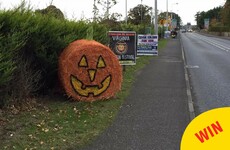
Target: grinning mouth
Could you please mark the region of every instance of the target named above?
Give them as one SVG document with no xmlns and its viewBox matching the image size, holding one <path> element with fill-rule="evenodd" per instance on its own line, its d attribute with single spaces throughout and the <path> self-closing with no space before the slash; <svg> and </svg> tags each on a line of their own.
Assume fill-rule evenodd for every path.
<svg viewBox="0 0 230 150">
<path fill-rule="evenodd" d="M 98 96 L 107 90 L 111 82 L 111 75 L 109 75 L 99 84 L 101 85 L 83 85 L 85 84 L 76 77 L 72 75 L 70 77 L 70 81 L 72 86 L 76 93 L 77 93 L 81 96 L 88 97 L 91 95 L 96 96 Z"/>
</svg>

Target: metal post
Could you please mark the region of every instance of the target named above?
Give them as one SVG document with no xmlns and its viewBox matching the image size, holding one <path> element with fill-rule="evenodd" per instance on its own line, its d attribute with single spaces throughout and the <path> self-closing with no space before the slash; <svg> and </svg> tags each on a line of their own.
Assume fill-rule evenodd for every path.
<svg viewBox="0 0 230 150">
<path fill-rule="evenodd" d="M 167 8 L 166 17 L 166 21 L 167 23 L 166 26 L 167 24 L 166 31 L 168 31 L 168 18 L 169 20 L 168 15 L 168 0 L 166 0 L 166 10 Z"/>
<path fill-rule="evenodd" d="M 157 5 L 157 0 L 155 0 L 155 34 L 159 35 L 158 34 L 158 18 Z"/>
<path fill-rule="evenodd" d="M 109 19 L 109 0 L 107 0 L 107 8 L 106 15 L 106 19 Z"/>
<path fill-rule="evenodd" d="M 143 21 L 142 14 L 142 8 L 143 10 L 142 5 L 142 0 L 141 1 L 141 25 L 142 23 L 142 19 Z"/>
<path fill-rule="evenodd" d="M 174 6 L 174 5 L 178 5 L 180 3 L 173 3 L 172 5 L 171 18 L 171 19 L 175 19 Z"/>
<path fill-rule="evenodd" d="M 127 18 L 128 20 L 127 11 L 127 0 L 125 2 L 125 8 L 126 18 L 125 19 L 127 25 Z"/>
<path fill-rule="evenodd" d="M 95 23 L 96 17 L 96 0 L 94 0 L 93 12 L 94 14 L 93 20 Z"/>
<path fill-rule="evenodd" d="M 123 72 L 126 72 L 126 65 L 122 65 Z"/>
</svg>

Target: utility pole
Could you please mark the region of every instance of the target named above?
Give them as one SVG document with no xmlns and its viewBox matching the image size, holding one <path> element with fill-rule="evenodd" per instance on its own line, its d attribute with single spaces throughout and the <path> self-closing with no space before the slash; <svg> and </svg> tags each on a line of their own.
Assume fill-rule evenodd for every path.
<svg viewBox="0 0 230 150">
<path fill-rule="evenodd" d="M 179 3 L 177 2 L 178 3 L 173 3 L 172 5 L 171 18 L 171 19 L 175 19 L 175 16 L 174 7 L 172 6 L 177 5 L 177 7 Z"/>
<path fill-rule="evenodd" d="M 155 28 L 154 26 L 155 30 L 155 34 L 159 35 L 158 34 L 158 17 L 157 4 L 157 0 L 155 0 Z"/>
<path fill-rule="evenodd" d="M 97 12 L 96 7 L 96 0 L 94 0 L 93 11 L 93 16 L 94 14 L 93 19 L 94 23 L 96 20 L 96 10 Z"/>
<path fill-rule="evenodd" d="M 167 9 L 166 16 L 166 22 L 167 28 L 166 26 L 166 31 L 168 31 L 168 25 L 169 27 L 168 21 L 169 17 L 168 19 L 168 0 L 166 0 L 166 11 Z"/>
<path fill-rule="evenodd" d="M 142 4 L 142 0 L 141 1 L 141 25 L 142 23 L 143 18 L 142 14 L 143 8 Z"/>
<path fill-rule="evenodd" d="M 109 19 L 109 0 L 107 0 L 106 11 L 106 19 Z"/>
<path fill-rule="evenodd" d="M 127 18 L 128 20 L 127 11 L 127 0 L 125 2 L 125 12 L 126 16 L 125 19 L 127 25 Z"/>
</svg>

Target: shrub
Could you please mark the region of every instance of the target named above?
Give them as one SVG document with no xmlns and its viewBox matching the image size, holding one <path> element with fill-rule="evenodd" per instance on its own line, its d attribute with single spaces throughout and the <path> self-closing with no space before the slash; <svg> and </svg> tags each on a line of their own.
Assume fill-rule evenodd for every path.
<svg viewBox="0 0 230 150">
<path fill-rule="evenodd" d="M 116 30 L 135 31 L 139 34 L 144 34 L 146 29 L 144 25 L 122 24 L 120 21 L 115 24 L 107 21 L 99 23 L 93 23 L 86 21 L 70 21 L 50 15 L 46 15 L 32 11 L 28 8 L 25 8 L 24 2 L 20 7 L 6 11 L 7 10 L 0 11 L 0 68 L 0 94 L 1 105 L 5 104 L 13 99 L 18 103 L 22 103 L 35 94 L 48 94 L 52 89 L 58 85 L 58 60 L 60 54 L 68 44 L 76 40 L 83 39 L 92 39 L 106 45 L 108 43 L 107 32 L 110 30 Z"/>
<path fill-rule="evenodd" d="M 209 29 L 209 31 L 214 32 L 230 32 L 230 27 L 226 26 L 211 26 Z"/>
<path fill-rule="evenodd" d="M 121 26 L 123 31 L 134 31 L 138 34 L 146 34 L 146 32 L 149 28 L 145 25 L 144 24 L 140 25 L 126 24 L 122 24 Z M 154 28 L 152 27 L 150 27 L 151 33 L 155 32 L 154 31 Z"/>
<path fill-rule="evenodd" d="M 87 37 L 87 33 L 93 25 L 93 39 L 105 44 L 107 43 L 107 28 L 103 25 L 88 23 L 85 21 L 81 21 L 75 22 L 61 19 L 60 20 L 53 17 L 35 13 L 30 10 L 19 7 L 13 10 L 4 11 L 0 11 L 0 40 L 1 38 L 0 47 L 0 93 L 1 105 L 6 104 L 5 99 L 8 95 L 11 99 L 19 99 L 22 101 L 33 95 L 33 93 L 38 91 L 44 93 L 48 93 L 58 82 L 57 73 L 58 63 L 58 59 L 61 52 L 68 44 L 77 39 L 83 39 Z"/>
<path fill-rule="evenodd" d="M 23 47 L 25 43 L 24 39 L 22 37 L 21 33 L 16 31 L 11 33 L 5 34 L 0 33 L 0 78 L 0 107 L 1 107 L 7 102 L 7 98 L 11 93 L 13 87 L 14 89 L 14 84 L 12 84 L 12 80 L 14 79 L 14 73 L 17 69 L 17 65 L 18 61 L 16 59 L 17 51 Z M 3 29 L 3 24 L 0 28 L 0 31 L 4 30 Z M 1 19 L 1 14 L 0 17 Z"/>
</svg>

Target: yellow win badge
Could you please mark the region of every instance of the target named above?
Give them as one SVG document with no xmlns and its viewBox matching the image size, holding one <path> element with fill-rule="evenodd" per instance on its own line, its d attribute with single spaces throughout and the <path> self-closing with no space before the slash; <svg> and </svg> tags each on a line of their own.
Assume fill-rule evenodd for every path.
<svg viewBox="0 0 230 150">
<path fill-rule="evenodd" d="M 181 143 L 181 150 L 230 150 L 230 107 L 227 107 L 223 108 L 219 108 L 208 111 L 201 114 L 194 119 L 192 121 L 187 127 L 183 135 Z"/>
</svg>

